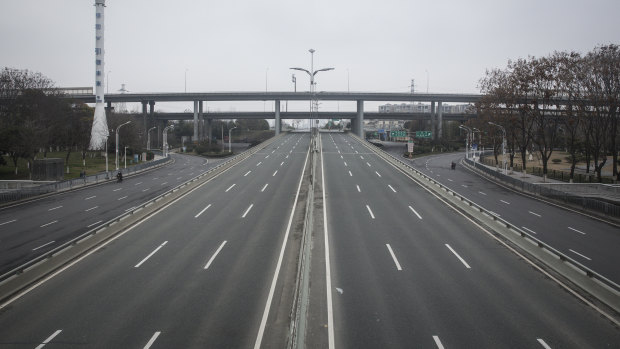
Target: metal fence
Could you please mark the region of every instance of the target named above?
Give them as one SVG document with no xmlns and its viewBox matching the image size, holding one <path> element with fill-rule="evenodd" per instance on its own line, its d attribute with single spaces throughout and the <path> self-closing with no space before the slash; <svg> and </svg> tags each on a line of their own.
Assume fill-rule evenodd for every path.
<svg viewBox="0 0 620 349">
<path fill-rule="evenodd" d="M 45 184 L 37 186 L 2 192 L 0 192 L 0 203 L 10 202 L 30 198 L 39 195 L 66 190 L 106 181 L 115 180 L 116 171 L 108 171 L 89 176 L 62 181 Z M 130 175 L 144 170 L 153 167 L 161 165 L 169 161 L 169 158 L 163 158 L 161 159 L 139 164 L 126 168 L 120 169 L 123 176 Z"/>
<path fill-rule="evenodd" d="M 605 214 L 605 215 L 617 218 L 620 218 L 620 205 L 605 201 L 595 198 L 583 196 L 563 191 L 557 190 L 548 186 L 527 182 L 505 175 L 499 171 L 468 159 L 464 159 L 465 162 L 488 175 L 496 178 L 502 182 L 520 190 L 563 202 L 578 206 L 584 209 Z"/>
</svg>

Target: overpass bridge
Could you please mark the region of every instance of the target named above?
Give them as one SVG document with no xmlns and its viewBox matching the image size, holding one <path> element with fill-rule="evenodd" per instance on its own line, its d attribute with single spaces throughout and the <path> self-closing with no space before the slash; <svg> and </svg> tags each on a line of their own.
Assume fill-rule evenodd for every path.
<svg viewBox="0 0 620 349">
<path fill-rule="evenodd" d="M 350 119 L 352 131 L 363 138 L 364 132 L 364 118 L 381 119 L 409 119 L 413 120 L 430 119 L 433 138 L 440 139 L 442 135 L 442 123 L 444 116 L 448 120 L 464 120 L 469 117 L 474 117 L 464 114 L 456 115 L 450 114 L 444 115 L 442 111 L 442 103 L 446 102 L 459 103 L 477 103 L 483 96 L 478 94 L 394 93 L 357 92 L 312 92 L 217 92 L 195 93 L 139 93 L 111 94 L 104 96 L 110 110 L 112 103 L 132 102 L 142 103 L 143 124 L 145 132 L 147 115 L 153 119 L 168 120 L 190 120 L 189 115 L 193 115 L 194 125 L 194 139 L 200 139 L 204 137 L 204 127 L 198 126 L 206 123 L 207 135 L 210 131 L 212 119 L 246 118 L 262 118 L 275 120 L 275 131 L 278 135 L 281 130 L 281 119 L 333 118 Z M 356 112 L 326 112 L 314 113 L 311 117 L 310 113 L 282 112 L 280 106 L 282 101 L 355 101 L 357 105 Z M 275 111 L 271 113 L 250 112 L 228 113 L 203 113 L 203 103 L 210 101 L 273 101 L 275 105 Z M 365 101 L 405 102 L 431 102 L 431 113 L 364 113 L 364 105 Z M 166 102 L 194 102 L 193 114 L 179 113 L 160 114 L 155 118 L 154 104 Z M 75 94 L 67 93 L 67 98 L 86 103 L 95 103 L 95 96 L 87 94 Z M 147 105 L 149 109 L 147 114 Z"/>
</svg>

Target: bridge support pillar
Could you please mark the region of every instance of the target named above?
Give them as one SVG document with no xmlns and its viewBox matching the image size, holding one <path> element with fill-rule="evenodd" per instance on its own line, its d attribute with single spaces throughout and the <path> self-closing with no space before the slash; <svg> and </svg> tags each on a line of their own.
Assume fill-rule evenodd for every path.
<svg viewBox="0 0 620 349">
<path fill-rule="evenodd" d="M 200 101 L 199 104 L 199 110 L 198 114 L 199 124 L 199 139 L 200 141 L 204 140 L 204 125 L 203 106 L 203 101 Z"/>
<path fill-rule="evenodd" d="M 194 132 L 192 142 L 197 142 L 199 139 L 198 130 L 199 132 L 198 115 L 198 101 L 196 100 L 194 100 L 194 107 L 193 105 L 194 116 L 193 121 L 194 119 Z"/>
<path fill-rule="evenodd" d="M 441 140 L 442 138 L 442 134 L 443 114 L 442 102 L 440 101 L 438 102 L 437 119 L 437 134 L 436 138 L 437 140 Z"/>
<path fill-rule="evenodd" d="M 143 129 L 144 141 L 146 142 L 148 138 L 146 134 L 147 130 L 147 101 L 142 101 L 142 106 L 143 124 Z"/>
<path fill-rule="evenodd" d="M 431 124 L 431 139 L 434 140 L 436 139 L 436 134 L 435 129 L 436 119 L 435 121 L 436 116 L 435 101 L 432 101 L 431 104 L 430 118 Z"/>
<path fill-rule="evenodd" d="M 280 108 L 280 100 L 275 100 L 275 126 L 274 124 L 275 134 L 276 136 L 280 134 L 281 132 L 281 127 Z"/>
<path fill-rule="evenodd" d="M 364 101 L 362 100 L 358 100 L 357 103 L 357 116 L 355 120 L 355 131 L 354 131 L 357 135 L 363 139 L 365 138 L 364 129 Z"/>
<path fill-rule="evenodd" d="M 212 119 L 208 117 L 207 120 L 207 136 L 209 144 L 210 146 L 212 143 Z"/>
</svg>

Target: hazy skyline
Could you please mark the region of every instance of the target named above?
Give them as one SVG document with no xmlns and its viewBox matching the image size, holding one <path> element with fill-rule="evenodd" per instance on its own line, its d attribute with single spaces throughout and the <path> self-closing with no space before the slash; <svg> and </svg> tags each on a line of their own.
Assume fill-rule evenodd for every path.
<svg viewBox="0 0 620 349">
<path fill-rule="evenodd" d="M 505 66 L 509 59 L 550 54 L 554 51 L 572 50 L 584 53 L 601 44 L 618 43 L 620 2 L 616 0 L 572 1 L 484 1 L 435 1 L 431 3 L 393 0 L 381 1 L 215 1 L 107 0 L 105 34 L 106 74 L 109 70 L 110 93 L 119 90 L 123 82 L 131 92 L 181 92 L 184 88 L 187 68 L 187 92 L 239 91 L 292 91 L 291 74 L 296 73 L 298 91 L 308 90 L 308 76 L 288 69 L 295 66 L 310 68 L 309 48 L 315 48 L 315 68 L 336 67 L 334 71 L 318 74 L 318 90 L 397 92 L 409 91 L 412 78 L 418 92 L 433 92 L 476 93 L 478 81 L 487 69 Z M 61 87 L 94 86 L 94 0 L 3 1 L 0 5 L 0 66 L 31 70 L 43 73 Z M 210 108 L 262 110 L 263 102 L 239 104 L 212 104 Z M 164 110 L 185 108 L 180 106 L 157 104 Z M 327 103 L 320 108 L 336 110 L 336 104 Z M 353 104 L 340 103 L 341 110 L 353 108 Z M 307 108 L 307 103 L 296 103 L 297 109 Z"/>
</svg>

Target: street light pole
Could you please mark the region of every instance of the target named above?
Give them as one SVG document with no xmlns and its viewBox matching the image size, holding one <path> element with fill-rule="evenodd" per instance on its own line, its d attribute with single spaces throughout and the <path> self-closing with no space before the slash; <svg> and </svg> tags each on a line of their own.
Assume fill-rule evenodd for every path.
<svg viewBox="0 0 620 349">
<path fill-rule="evenodd" d="M 473 133 L 472 129 L 468 127 L 463 125 L 459 125 L 459 128 L 462 129 L 466 130 L 467 134 L 466 141 L 466 154 L 465 158 L 468 159 L 469 159 L 469 155 L 470 141 L 471 133 Z"/>
<path fill-rule="evenodd" d="M 328 71 L 336 69 L 334 68 L 325 68 L 314 70 L 313 63 L 313 55 L 316 51 L 313 49 L 308 50 L 311 54 L 311 67 L 310 71 L 306 69 L 295 67 L 289 68 L 293 70 L 304 71 L 309 75 L 310 79 L 310 93 L 311 97 L 310 104 L 310 128 L 312 131 L 313 114 L 315 106 L 315 100 L 316 96 L 314 92 L 315 82 L 314 78 L 316 74 L 322 71 Z"/>
<path fill-rule="evenodd" d="M 163 150 L 163 156 L 166 157 L 168 156 L 168 149 L 167 134 L 168 130 L 172 129 L 174 126 L 175 125 L 170 125 L 163 129 L 163 147 L 162 152 Z"/>
<path fill-rule="evenodd" d="M 127 166 L 126 151 L 128 147 L 126 145 L 124 148 L 124 167 L 126 170 Z"/>
<path fill-rule="evenodd" d="M 151 145 L 150 138 L 150 132 L 158 127 L 153 127 L 151 128 L 147 131 L 147 150 L 151 150 L 151 148 L 150 143 Z"/>
<path fill-rule="evenodd" d="M 481 137 L 481 132 L 480 130 L 476 128 L 472 128 L 473 130 L 473 137 L 472 142 L 475 142 L 475 133 L 478 132 L 479 134 L 479 142 L 477 143 L 477 147 L 475 151 L 474 149 L 474 155 L 473 157 L 475 162 L 476 160 L 476 151 L 479 153 L 478 157 L 479 159 L 481 155 L 480 151 Z"/>
<path fill-rule="evenodd" d="M 234 127 L 229 129 L 229 153 L 232 153 L 231 148 L 231 136 L 232 130 L 237 128 L 236 126 Z"/>
<path fill-rule="evenodd" d="M 119 169 L 118 155 L 119 151 L 119 131 L 121 127 L 130 123 L 131 123 L 131 120 L 120 125 L 116 128 L 116 136 L 115 155 L 115 161 L 116 171 L 120 170 Z"/>
<path fill-rule="evenodd" d="M 503 135 L 502 146 L 502 152 L 503 162 L 504 174 L 507 175 L 507 170 L 506 151 L 506 132 L 504 127 L 498 124 L 491 122 L 487 122 L 491 125 L 493 125 L 499 127 L 502 131 Z"/>
</svg>

